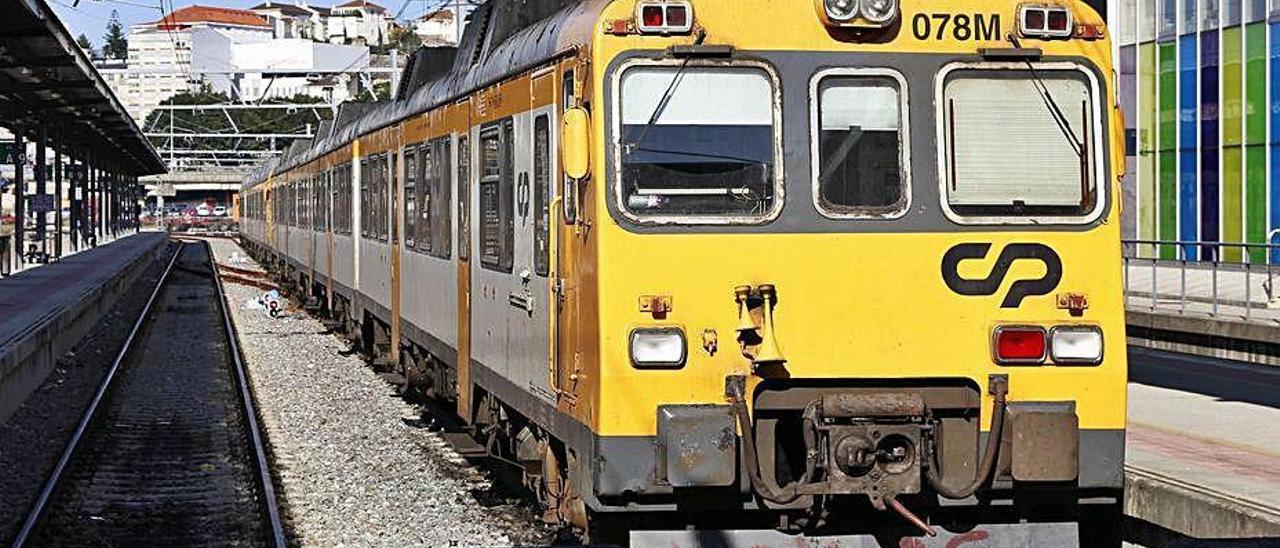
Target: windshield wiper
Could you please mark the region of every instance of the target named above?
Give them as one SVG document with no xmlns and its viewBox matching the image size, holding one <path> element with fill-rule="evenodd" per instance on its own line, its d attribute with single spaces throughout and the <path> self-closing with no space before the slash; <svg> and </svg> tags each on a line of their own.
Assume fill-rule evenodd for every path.
<svg viewBox="0 0 1280 548">
<path fill-rule="evenodd" d="M 673 96 L 675 89 L 685 72 L 692 57 L 687 55 L 681 63 L 667 88 L 635 140 L 625 145 L 626 152 L 630 154 L 639 148 L 650 128 L 654 126 Z M 699 33 L 695 38 L 694 45 L 700 45 L 705 39 L 705 33 Z"/>
<path fill-rule="evenodd" d="M 1082 139 L 1078 138 L 1068 119 L 1036 70 L 1031 60 L 1024 57 L 1023 61 L 1027 67 L 1028 71 L 1032 77 L 1033 85 L 1044 102 L 1052 118 L 1062 134 L 1068 141 L 1074 152 L 1081 160 L 1082 166 L 1086 166 L 1086 144 Z M 1009 40 L 1015 48 L 1022 48 L 1015 36 L 1010 35 Z"/>
</svg>

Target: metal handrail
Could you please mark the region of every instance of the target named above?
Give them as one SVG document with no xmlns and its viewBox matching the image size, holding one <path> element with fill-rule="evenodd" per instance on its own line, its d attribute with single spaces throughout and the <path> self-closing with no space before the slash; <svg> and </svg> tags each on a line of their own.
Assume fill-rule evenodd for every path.
<svg viewBox="0 0 1280 548">
<path fill-rule="evenodd" d="M 1220 270 L 1244 271 L 1244 320 L 1252 319 L 1254 304 L 1252 287 L 1254 270 L 1262 267 L 1266 270 L 1262 285 L 1268 303 L 1280 305 L 1274 290 L 1275 280 L 1280 270 L 1280 264 L 1275 264 L 1280 257 L 1280 243 L 1269 243 L 1280 231 L 1276 228 L 1268 233 L 1267 243 L 1256 243 L 1185 240 L 1122 240 L 1122 252 L 1124 267 L 1124 290 L 1127 303 L 1135 296 L 1130 286 L 1130 271 L 1134 262 L 1148 261 L 1151 269 L 1150 290 L 1150 310 L 1159 309 L 1160 295 L 1158 289 L 1159 266 L 1173 264 L 1179 268 L 1178 314 L 1187 312 L 1188 293 L 1187 288 L 1187 271 L 1189 267 L 1195 270 L 1209 269 L 1211 273 L 1210 316 L 1220 315 L 1222 302 L 1219 284 Z M 1237 260 L 1223 259 L 1224 251 L 1233 249 L 1238 250 L 1241 257 Z M 1171 248 L 1175 251 L 1175 258 L 1166 257 L 1166 251 Z M 1190 250 L 1197 251 L 1194 258 L 1190 257 Z M 1254 259 L 1260 252 L 1262 256 L 1261 260 Z"/>
</svg>

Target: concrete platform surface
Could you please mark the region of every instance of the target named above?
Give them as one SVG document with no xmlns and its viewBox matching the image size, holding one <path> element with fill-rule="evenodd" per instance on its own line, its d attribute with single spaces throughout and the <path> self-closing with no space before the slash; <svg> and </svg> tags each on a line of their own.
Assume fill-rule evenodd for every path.
<svg viewBox="0 0 1280 548">
<path fill-rule="evenodd" d="M 55 262 L 26 270 L 0 281 L 0 421 L 5 420 L 43 380 L 58 359 L 79 341 L 135 279 L 149 261 L 164 245 L 168 235 L 152 232 L 128 236 Z"/>
<path fill-rule="evenodd" d="M 1128 514 L 1179 533 L 1199 538 L 1247 537 L 1276 537 L 1280 543 L 1280 370 L 1270 367 L 1131 347 L 1126 466 L 1129 482 L 1126 505 Z"/>
</svg>

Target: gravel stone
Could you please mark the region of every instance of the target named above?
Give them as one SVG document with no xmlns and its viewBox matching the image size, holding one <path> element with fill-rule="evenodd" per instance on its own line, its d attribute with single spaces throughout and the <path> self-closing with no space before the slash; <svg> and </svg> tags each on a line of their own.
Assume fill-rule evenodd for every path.
<svg viewBox="0 0 1280 548">
<path fill-rule="evenodd" d="M 245 305 L 260 296 L 263 290 L 234 283 L 225 284 L 259 410 L 272 451 L 292 535 L 299 546 L 499 546 L 551 543 L 553 536 L 532 518 L 527 502 L 508 496 L 483 472 L 464 460 L 435 432 L 424 426 L 432 421 L 423 408 L 402 399 L 358 355 L 347 355 L 347 344 L 299 309 L 272 319 L 265 311 Z M 218 261 L 243 269 L 259 269 L 233 241 L 211 238 Z"/>
</svg>

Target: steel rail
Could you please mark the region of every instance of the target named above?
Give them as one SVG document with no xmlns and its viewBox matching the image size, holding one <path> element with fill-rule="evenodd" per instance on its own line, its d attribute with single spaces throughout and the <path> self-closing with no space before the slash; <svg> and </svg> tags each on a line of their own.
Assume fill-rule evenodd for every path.
<svg viewBox="0 0 1280 548">
<path fill-rule="evenodd" d="M 215 255 L 209 241 L 202 240 L 208 254 L 210 267 L 217 291 L 216 299 L 223 318 L 223 325 L 229 345 L 229 350 L 234 366 L 237 381 L 254 456 L 266 508 L 268 525 L 271 531 L 271 543 L 277 548 L 286 548 L 287 546 L 277 498 L 260 426 L 235 327 L 230 314 L 227 300 Z"/>
<path fill-rule="evenodd" d="M 62 453 L 58 462 L 48 477 L 44 486 L 12 544 L 12 548 L 20 548 L 24 547 L 42 518 L 47 506 L 60 482 L 90 424 L 93 420 L 107 391 L 111 386 L 122 364 L 130 353 L 137 336 L 146 320 L 150 315 L 154 304 L 166 283 L 181 253 L 183 244 L 179 241 L 179 246 L 152 291 L 140 314 L 131 329 L 122 346 Z"/>
</svg>

